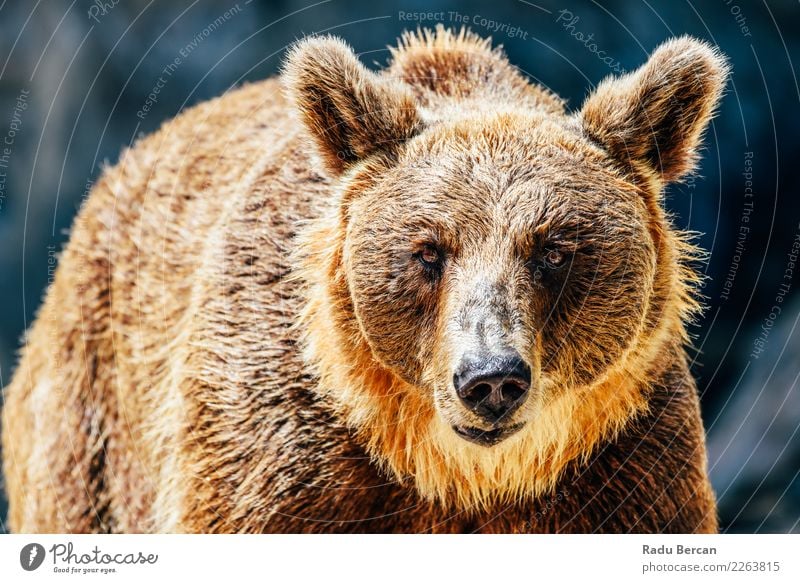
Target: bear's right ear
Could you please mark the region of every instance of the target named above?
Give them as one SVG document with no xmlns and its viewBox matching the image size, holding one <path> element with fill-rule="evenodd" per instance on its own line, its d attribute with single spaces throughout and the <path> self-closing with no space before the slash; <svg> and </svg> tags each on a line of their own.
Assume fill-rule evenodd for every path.
<svg viewBox="0 0 800 583">
<path fill-rule="evenodd" d="M 333 175 L 341 174 L 352 164 L 379 152 L 392 153 L 396 147 L 414 135 L 420 126 L 420 118 L 414 98 L 401 84 L 380 77 L 363 66 L 349 47 L 341 40 L 327 36 L 309 38 L 299 42 L 292 48 L 285 64 L 283 73 L 288 97 L 313 140 L 324 164 Z"/>
</svg>

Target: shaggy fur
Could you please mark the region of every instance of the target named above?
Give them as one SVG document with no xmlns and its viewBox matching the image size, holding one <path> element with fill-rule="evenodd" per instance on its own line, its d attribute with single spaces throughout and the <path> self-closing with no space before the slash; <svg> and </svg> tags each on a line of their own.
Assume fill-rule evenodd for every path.
<svg viewBox="0 0 800 583">
<path fill-rule="evenodd" d="M 3 439 L 11 528 L 18 532 L 709 532 L 716 530 L 715 499 L 706 475 L 704 438 L 695 387 L 687 369 L 685 323 L 695 308 L 691 245 L 670 225 L 659 202 L 663 186 L 692 169 L 700 139 L 724 87 L 726 68 L 718 52 L 689 37 L 668 42 L 636 73 L 603 82 L 577 113 L 568 113 L 560 99 L 526 80 L 485 39 L 441 29 L 404 36 L 385 72 L 369 72 L 342 42 L 328 37 L 303 40 L 290 51 L 282 79 L 249 85 L 184 113 L 122 155 L 119 165 L 106 171 L 83 206 L 6 398 Z M 514 347 L 531 369 L 531 393 L 511 419 L 519 431 L 489 448 L 460 438 L 452 427 L 492 429 L 459 402 L 453 391 L 453 369 L 466 352 L 491 341 Z M 422 249 L 435 249 L 436 268 L 418 261 Z M 568 261 L 557 268 L 547 262 L 554 251 Z"/>
</svg>

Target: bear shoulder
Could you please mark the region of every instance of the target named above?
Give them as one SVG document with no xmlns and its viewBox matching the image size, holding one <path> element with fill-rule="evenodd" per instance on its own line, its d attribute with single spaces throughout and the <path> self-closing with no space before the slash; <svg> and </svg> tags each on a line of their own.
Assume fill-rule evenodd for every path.
<svg viewBox="0 0 800 583">
<path fill-rule="evenodd" d="M 431 106 L 442 100 L 484 100 L 494 103 L 520 104 L 552 114 L 563 114 L 566 108 L 562 99 L 542 86 L 530 83 L 520 71 L 509 62 L 501 47 L 492 47 L 490 39 L 481 37 L 465 28 L 457 32 L 439 25 L 435 30 L 423 29 L 414 32 L 408 31 L 401 37 L 398 47 L 390 47 L 391 63 L 384 74 L 407 84 L 421 103 Z"/>
</svg>

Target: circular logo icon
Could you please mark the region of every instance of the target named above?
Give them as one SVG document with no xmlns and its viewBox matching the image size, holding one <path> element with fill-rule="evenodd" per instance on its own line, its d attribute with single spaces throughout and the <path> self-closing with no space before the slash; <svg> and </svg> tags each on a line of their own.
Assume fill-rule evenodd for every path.
<svg viewBox="0 0 800 583">
<path fill-rule="evenodd" d="M 20 563 L 23 569 L 27 571 L 33 571 L 40 567 L 44 560 L 46 555 L 44 547 L 37 543 L 30 543 L 23 547 L 20 553 Z"/>
</svg>

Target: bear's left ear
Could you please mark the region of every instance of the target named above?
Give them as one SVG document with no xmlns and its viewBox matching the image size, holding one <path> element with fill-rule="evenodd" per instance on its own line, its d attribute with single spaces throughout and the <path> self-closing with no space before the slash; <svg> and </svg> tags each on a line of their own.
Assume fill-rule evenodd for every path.
<svg viewBox="0 0 800 583">
<path fill-rule="evenodd" d="M 581 114 L 585 131 L 608 150 L 618 161 L 650 176 L 658 177 L 662 184 L 678 180 L 694 169 L 701 137 L 717 106 L 727 79 L 728 67 L 719 51 L 702 42 L 686 36 L 663 43 L 651 56 L 647 63 L 634 72 L 618 78 L 610 78 L 603 81 L 585 102 Z"/>
<path fill-rule="evenodd" d="M 415 100 L 408 90 L 400 84 L 381 77 L 364 67 L 345 43 L 333 36 L 310 37 L 299 42 L 292 48 L 285 64 L 283 73 L 287 95 L 313 140 L 326 167 L 334 175 L 340 174 L 354 163 L 376 153 L 392 153 L 397 146 L 414 135 L 421 123 Z"/>
</svg>

